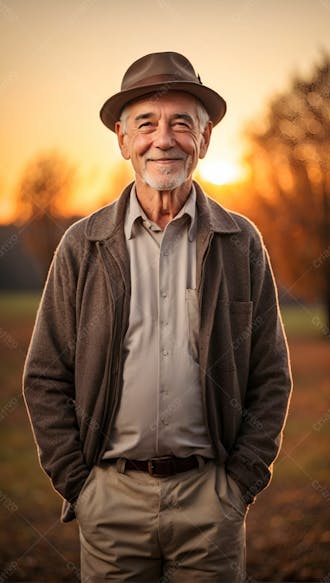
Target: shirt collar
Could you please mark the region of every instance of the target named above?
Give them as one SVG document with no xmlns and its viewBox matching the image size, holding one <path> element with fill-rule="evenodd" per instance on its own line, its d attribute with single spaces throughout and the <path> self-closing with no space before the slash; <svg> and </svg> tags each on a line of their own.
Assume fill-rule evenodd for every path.
<svg viewBox="0 0 330 583">
<path fill-rule="evenodd" d="M 190 224 L 188 232 L 188 238 L 191 242 L 196 239 L 197 225 L 196 200 L 196 190 L 194 184 L 192 184 L 191 192 L 182 208 L 173 220 L 175 220 L 185 215 L 187 215 L 189 219 Z"/>
<path fill-rule="evenodd" d="M 135 186 L 133 183 L 131 190 L 126 213 L 124 226 L 125 236 L 127 240 L 133 238 L 135 234 L 134 229 L 136 221 L 140 218 L 144 221 L 151 223 L 137 199 Z M 174 221 L 185 215 L 188 216 L 190 224 L 188 234 L 189 241 L 195 240 L 196 236 L 197 227 L 196 204 L 196 190 L 194 185 L 193 185 L 189 196 L 185 203 L 173 220 Z"/>
<path fill-rule="evenodd" d="M 144 221 L 147 218 L 144 212 L 137 199 L 135 188 L 135 185 L 133 184 L 131 189 L 126 212 L 125 222 L 124 226 L 125 236 L 127 240 L 134 238 L 134 225 L 137 219 L 141 217 Z"/>
</svg>

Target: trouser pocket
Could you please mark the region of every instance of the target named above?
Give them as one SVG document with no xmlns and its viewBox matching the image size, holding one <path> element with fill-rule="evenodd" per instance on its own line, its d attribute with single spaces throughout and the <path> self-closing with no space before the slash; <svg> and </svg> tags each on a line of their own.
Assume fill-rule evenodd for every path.
<svg viewBox="0 0 330 583">
<path fill-rule="evenodd" d="M 215 467 L 215 490 L 220 502 L 228 508 L 228 511 L 232 511 L 242 518 L 244 518 L 247 512 L 248 507 L 244 500 L 239 487 L 235 480 L 227 473 L 224 465 Z"/>
<path fill-rule="evenodd" d="M 90 495 L 90 490 L 92 486 L 95 479 L 96 466 L 93 466 L 83 485 L 78 497 L 78 498 L 74 505 L 74 509 L 78 519 L 79 517 L 80 511 L 81 509 L 85 504 L 89 495 Z"/>
</svg>

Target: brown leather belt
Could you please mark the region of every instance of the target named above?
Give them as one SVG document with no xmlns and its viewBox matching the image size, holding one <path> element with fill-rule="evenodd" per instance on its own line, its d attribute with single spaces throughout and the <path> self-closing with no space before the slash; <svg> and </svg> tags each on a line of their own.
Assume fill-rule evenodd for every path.
<svg viewBox="0 0 330 583">
<path fill-rule="evenodd" d="M 151 475 L 157 477 L 164 477 L 191 470 L 192 469 L 198 467 L 198 460 L 196 456 L 192 456 L 184 458 L 180 458 L 173 456 L 164 456 L 157 458 L 153 458 L 149 460 L 135 460 L 125 459 L 125 469 L 147 472 Z M 102 460 L 105 462 L 112 463 L 116 463 L 118 458 L 116 459 L 110 459 Z M 203 458 L 205 462 L 208 459 Z"/>
</svg>

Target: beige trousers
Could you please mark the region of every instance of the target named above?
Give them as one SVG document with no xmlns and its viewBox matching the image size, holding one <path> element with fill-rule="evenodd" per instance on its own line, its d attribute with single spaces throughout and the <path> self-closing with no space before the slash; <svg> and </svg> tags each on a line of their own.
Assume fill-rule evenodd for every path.
<svg viewBox="0 0 330 583">
<path fill-rule="evenodd" d="M 212 461 L 198 468 L 166 478 L 156 478 L 146 473 L 132 470 L 125 471 L 124 464 L 95 466 L 84 485 L 77 502 L 76 511 L 79 524 L 81 548 L 81 583 L 98 583 L 106 581 L 128 581 L 136 583 L 173 583 L 194 582 L 239 583 L 245 580 L 245 520 L 247 509 L 236 482 L 227 475 L 223 466 L 216 466 Z"/>
</svg>

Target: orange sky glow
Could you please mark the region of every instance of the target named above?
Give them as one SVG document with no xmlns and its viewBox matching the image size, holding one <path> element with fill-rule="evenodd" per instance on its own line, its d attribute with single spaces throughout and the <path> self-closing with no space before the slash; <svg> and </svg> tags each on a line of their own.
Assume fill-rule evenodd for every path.
<svg viewBox="0 0 330 583">
<path fill-rule="evenodd" d="M 0 34 L 3 58 L 0 80 L 1 121 L 0 132 L 0 222 L 13 221 L 15 209 L 15 190 L 25 166 L 39 153 L 55 149 L 77 168 L 77 178 L 75 190 L 67 201 L 66 213 L 86 214 L 105 202 L 112 178 L 121 159 L 115 137 L 99 120 L 99 110 L 104 101 L 119 89 L 123 73 L 132 62 L 143 55 L 153 51 L 174 50 L 185 54 L 191 61 L 205 84 L 217 90 L 227 101 L 228 111 L 223 121 L 215 128 L 207 158 L 200 163 L 199 172 L 203 179 L 218 185 L 245 180 L 246 170 L 241 161 L 245 146 L 242 131 L 246 123 L 262 115 L 266 103 L 273 94 L 284 90 L 295 72 L 307 74 L 319 58 L 321 49 L 330 49 L 329 25 L 330 17 L 330 3 L 321 0 L 237 0 L 230 2 L 215 0 L 138 0 L 58 0 L 54 2 L 15 0 L 2 0 L 0 10 Z"/>
</svg>

